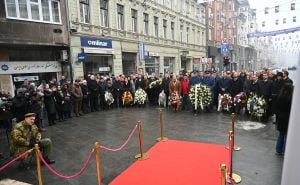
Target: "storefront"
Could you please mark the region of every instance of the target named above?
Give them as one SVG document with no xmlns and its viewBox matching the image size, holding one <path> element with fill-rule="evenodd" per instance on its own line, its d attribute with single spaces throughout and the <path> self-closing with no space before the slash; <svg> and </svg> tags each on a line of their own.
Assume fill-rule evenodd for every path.
<svg viewBox="0 0 300 185">
<path fill-rule="evenodd" d="M 123 74 L 126 75 L 130 75 L 136 73 L 136 67 L 137 57 L 137 53 L 131 52 L 122 52 L 122 64 Z"/>
<path fill-rule="evenodd" d="M 29 80 L 31 82 L 37 82 L 37 86 L 42 80 L 48 81 L 54 78 L 56 78 L 57 79 L 62 68 L 60 62 L 56 61 L 36 61 L 32 62 L 24 61 L 16 61 L 12 62 L 8 61 L 6 62 L 0 62 L 0 87 L 1 91 L 7 91 L 14 95 L 14 91 L 22 85 L 25 79 Z"/>
<path fill-rule="evenodd" d="M 152 75 L 154 73 L 157 77 L 159 74 L 159 54 L 156 52 L 148 52 L 148 56 L 145 56 L 145 73 L 149 75 Z"/>
<path fill-rule="evenodd" d="M 174 73 L 175 57 L 164 57 L 164 73 Z"/>
<path fill-rule="evenodd" d="M 82 62 L 83 64 L 83 68 L 84 76 L 88 76 L 86 75 L 91 74 L 110 75 L 112 73 L 113 59 L 114 50 L 112 48 L 112 40 L 101 39 L 95 38 L 80 37 L 80 39 L 82 51 L 78 53 L 78 62 Z"/>
</svg>

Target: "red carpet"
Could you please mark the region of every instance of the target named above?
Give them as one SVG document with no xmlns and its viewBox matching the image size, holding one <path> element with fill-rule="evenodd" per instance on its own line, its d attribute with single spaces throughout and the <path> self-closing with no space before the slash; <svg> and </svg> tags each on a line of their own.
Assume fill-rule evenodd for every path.
<svg viewBox="0 0 300 185">
<path fill-rule="evenodd" d="M 219 145 L 200 143 L 171 140 L 164 142 L 159 142 L 156 144 L 147 152 L 150 156 L 147 160 L 141 161 L 137 161 L 111 182 L 110 185 L 220 185 L 221 181 L 220 164 L 225 162 L 228 166 L 228 152 L 223 145 Z"/>
</svg>

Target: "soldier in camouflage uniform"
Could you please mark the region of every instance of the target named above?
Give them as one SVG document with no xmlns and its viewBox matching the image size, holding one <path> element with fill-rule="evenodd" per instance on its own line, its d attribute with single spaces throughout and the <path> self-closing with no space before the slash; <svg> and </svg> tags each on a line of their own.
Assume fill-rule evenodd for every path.
<svg viewBox="0 0 300 185">
<path fill-rule="evenodd" d="M 55 161 L 49 159 L 49 155 L 51 151 L 52 147 L 52 143 L 50 139 L 46 138 L 42 139 L 41 133 L 38 131 L 38 127 L 34 124 L 36 114 L 34 113 L 27 113 L 24 120 L 16 124 L 12 131 L 12 138 L 11 151 L 12 153 L 15 157 L 21 154 L 34 147 L 35 144 L 39 144 L 40 147 L 43 154 L 44 158 L 48 164 L 51 164 L 55 162 Z"/>
</svg>

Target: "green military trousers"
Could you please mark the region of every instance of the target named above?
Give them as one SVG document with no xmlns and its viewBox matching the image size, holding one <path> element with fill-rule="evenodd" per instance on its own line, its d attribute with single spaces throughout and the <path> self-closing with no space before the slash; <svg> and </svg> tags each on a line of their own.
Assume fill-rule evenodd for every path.
<svg viewBox="0 0 300 185">
<path fill-rule="evenodd" d="M 43 155 L 48 157 L 52 150 L 52 142 L 50 138 L 44 138 L 39 141 L 39 145 L 41 149 L 41 150 L 43 153 Z"/>
</svg>

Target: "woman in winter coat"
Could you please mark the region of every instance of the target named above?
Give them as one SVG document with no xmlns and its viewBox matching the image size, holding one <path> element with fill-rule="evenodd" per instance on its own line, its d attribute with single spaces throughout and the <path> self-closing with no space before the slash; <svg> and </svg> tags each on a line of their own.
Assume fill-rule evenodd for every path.
<svg viewBox="0 0 300 185">
<path fill-rule="evenodd" d="M 277 140 L 276 149 L 276 154 L 279 155 L 283 155 L 285 150 L 285 146 L 287 133 L 288 129 L 289 119 L 291 107 L 293 90 L 293 86 L 290 84 L 285 84 L 280 91 L 278 98 L 277 96 L 276 110 L 278 114 L 277 115 L 277 130 L 279 131 L 279 135 Z"/>
<path fill-rule="evenodd" d="M 48 84 L 44 90 L 44 101 L 45 107 L 47 111 L 48 120 L 49 124 L 49 126 L 56 124 L 55 122 L 56 116 L 56 109 L 54 95 L 53 90 L 54 92 L 56 91 L 56 87 L 55 86 L 51 89 L 50 90 L 49 86 Z"/>
</svg>

